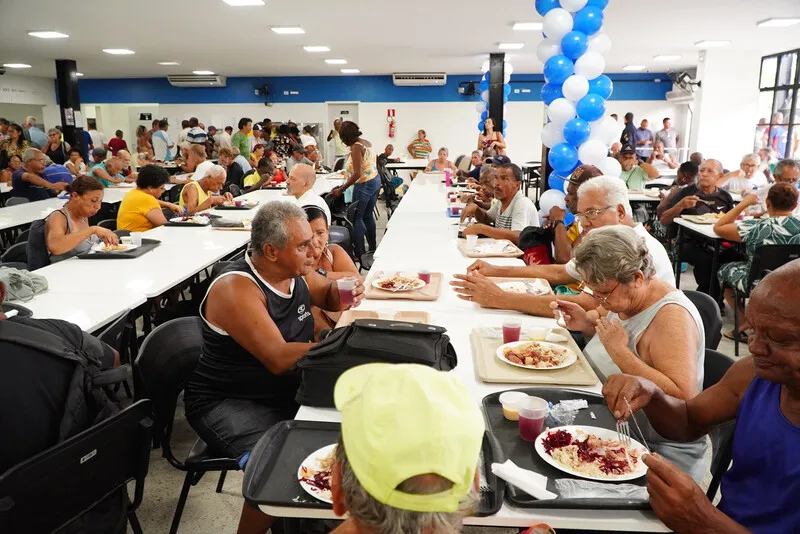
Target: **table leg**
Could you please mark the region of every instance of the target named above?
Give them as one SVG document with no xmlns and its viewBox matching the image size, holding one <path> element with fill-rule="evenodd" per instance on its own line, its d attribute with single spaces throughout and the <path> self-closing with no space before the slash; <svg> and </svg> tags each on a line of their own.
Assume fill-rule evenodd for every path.
<svg viewBox="0 0 800 534">
<path fill-rule="evenodd" d="M 677 234 L 675 244 L 676 249 L 673 255 L 673 264 L 675 275 L 676 284 L 676 288 L 679 289 L 680 287 L 681 269 L 681 254 L 683 231 L 683 227 L 679 225 Z"/>
<path fill-rule="evenodd" d="M 720 239 L 715 239 L 712 257 L 711 268 L 711 277 L 709 291 L 709 295 L 718 302 L 720 293 L 719 288 L 719 283 L 717 273 L 718 269 L 721 241 Z"/>
</svg>

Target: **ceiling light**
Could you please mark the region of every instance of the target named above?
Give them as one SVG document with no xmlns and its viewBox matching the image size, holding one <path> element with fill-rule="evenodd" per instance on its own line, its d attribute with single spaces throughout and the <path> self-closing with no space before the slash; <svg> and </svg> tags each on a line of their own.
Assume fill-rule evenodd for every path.
<svg viewBox="0 0 800 534">
<path fill-rule="evenodd" d="M 359 69 L 351 68 L 345 68 L 340 70 L 342 74 L 356 74 L 360 73 L 360 70 Z"/>
<path fill-rule="evenodd" d="M 84 74 L 80 72 L 76 72 L 76 76 L 79 77 L 83 77 L 84 75 Z"/>
<path fill-rule="evenodd" d="M 512 29 L 515 31 L 538 31 L 543 29 L 543 23 L 539 22 L 518 22 L 513 25 Z"/>
<path fill-rule="evenodd" d="M 271 30 L 276 33 L 281 35 L 304 34 L 305 32 L 302 28 L 298 27 L 272 27 Z"/>
<path fill-rule="evenodd" d="M 194 76 L 195 75 L 212 75 L 216 74 L 212 71 L 206 70 L 197 70 L 193 71 Z"/>
<path fill-rule="evenodd" d="M 668 55 L 658 55 L 653 57 L 654 62 L 655 61 L 674 61 L 679 59 L 682 57 L 679 55 L 672 55 L 666 54 Z"/>
<path fill-rule="evenodd" d="M 622 70 L 625 71 L 642 71 L 646 69 L 646 65 L 625 65 Z"/>
<path fill-rule="evenodd" d="M 46 39 L 52 39 L 67 38 L 70 36 L 61 32 L 53 31 L 29 31 L 28 35 L 39 38 Z"/>
<path fill-rule="evenodd" d="M 324 61 L 328 64 L 332 65 L 336 65 L 347 64 L 347 60 L 343 59 L 327 59 Z"/>
<path fill-rule="evenodd" d="M 518 50 L 523 48 L 524 47 L 524 43 L 499 43 L 498 48 L 501 50 Z"/>
<path fill-rule="evenodd" d="M 4 66 L 2 67 L 18 69 L 22 69 L 31 68 L 31 65 L 22 63 L 7 63 L 2 65 Z"/>
<path fill-rule="evenodd" d="M 172 61 L 168 61 L 164 62 L 159 62 L 158 64 L 162 66 L 176 66 L 180 64 L 180 63 Z"/>
<path fill-rule="evenodd" d="M 251 6 L 261 6 L 265 5 L 264 0 L 222 0 L 227 4 L 234 7 Z"/>
<path fill-rule="evenodd" d="M 304 49 L 305 51 L 313 53 L 320 52 L 329 52 L 330 48 L 326 46 L 305 46 Z"/>
<path fill-rule="evenodd" d="M 694 43 L 697 48 L 706 48 L 723 47 L 729 45 L 731 41 L 725 40 L 705 40 Z"/>
<path fill-rule="evenodd" d="M 762 27 L 783 28 L 792 26 L 800 23 L 800 18 L 770 18 L 758 22 L 757 25 L 758 27 Z"/>
<path fill-rule="evenodd" d="M 136 53 L 132 50 L 126 49 L 103 49 L 102 51 L 108 54 L 117 55 L 131 55 Z"/>
</svg>

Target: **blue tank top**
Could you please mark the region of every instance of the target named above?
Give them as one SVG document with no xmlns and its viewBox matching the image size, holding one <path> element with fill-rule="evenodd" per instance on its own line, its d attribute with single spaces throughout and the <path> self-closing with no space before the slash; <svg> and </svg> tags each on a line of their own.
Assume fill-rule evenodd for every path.
<svg viewBox="0 0 800 534">
<path fill-rule="evenodd" d="M 733 467 L 723 476 L 721 484 L 722 499 L 719 505 L 721 511 L 756 534 L 787 534 L 800 532 L 800 462 L 797 455 L 800 450 L 800 428 L 787 420 L 780 410 L 780 385 L 756 377 L 747 390 L 738 411 L 733 444 Z"/>
</svg>

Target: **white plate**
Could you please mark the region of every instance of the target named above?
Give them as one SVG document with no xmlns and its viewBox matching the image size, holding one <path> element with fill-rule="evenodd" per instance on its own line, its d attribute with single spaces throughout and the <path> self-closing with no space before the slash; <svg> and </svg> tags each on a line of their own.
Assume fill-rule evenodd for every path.
<svg viewBox="0 0 800 534">
<path fill-rule="evenodd" d="M 190 218 L 194 220 L 185 221 L 182 217 L 176 217 L 169 220 L 170 223 L 177 224 L 185 224 L 190 225 L 192 224 L 207 225 L 210 223 L 210 219 L 207 217 L 196 215 Z"/>
<path fill-rule="evenodd" d="M 544 286 L 536 279 L 527 284 L 522 281 L 512 281 L 499 283 L 498 286 L 505 291 L 516 294 L 520 294 L 543 295 L 549 293 L 549 288 Z"/>
<path fill-rule="evenodd" d="M 138 245 L 134 245 L 129 243 L 121 243 L 117 246 L 121 247 L 125 247 L 114 251 L 103 252 L 105 251 L 101 250 L 107 246 L 103 243 L 92 246 L 92 252 L 103 254 L 111 252 L 126 252 L 138 248 Z"/>
<path fill-rule="evenodd" d="M 392 276 L 380 276 L 372 281 L 372 287 L 383 291 L 398 292 L 408 292 L 418 290 L 424 288 L 426 284 L 423 280 L 417 279 L 409 288 L 405 289 L 387 289 L 379 286 L 381 282 L 392 278 Z M 410 278 L 413 276 L 407 276 Z"/>
<path fill-rule="evenodd" d="M 635 480 L 645 475 L 648 469 L 646 465 L 641 460 L 641 456 L 647 452 L 646 448 L 640 443 L 631 437 L 630 448 L 638 450 L 640 459 L 631 473 L 623 475 L 612 475 L 601 477 L 596 477 L 580 473 L 561 463 L 545 452 L 543 442 L 549 433 L 559 430 L 568 431 L 573 437 L 577 436 L 581 439 L 585 439 L 585 435 L 592 434 L 604 440 L 617 440 L 617 431 L 597 427 L 577 425 L 546 429 L 538 436 L 535 442 L 535 450 L 545 462 L 558 469 L 573 476 L 602 482 Z"/>
<path fill-rule="evenodd" d="M 332 499 L 330 490 L 323 490 L 303 480 L 303 468 L 309 469 L 317 471 L 321 470 L 321 461 L 327 457 L 336 446 L 336 444 L 332 444 L 319 449 L 307 457 L 301 464 L 298 469 L 297 478 L 301 487 L 312 496 L 328 504 L 332 504 Z"/>
<path fill-rule="evenodd" d="M 497 349 L 496 354 L 497 358 L 507 364 L 528 370 L 543 371 L 547 371 L 565 368 L 573 364 L 577 361 L 577 355 L 571 349 L 552 343 L 541 341 L 531 341 L 527 340 L 523 341 L 514 342 L 502 345 Z M 540 368 L 518 364 L 512 362 L 506 358 L 504 352 L 506 348 L 511 348 L 530 343 L 535 343 L 548 348 L 569 353 L 566 359 L 561 365 L 545 368 Z"/>
</svg>

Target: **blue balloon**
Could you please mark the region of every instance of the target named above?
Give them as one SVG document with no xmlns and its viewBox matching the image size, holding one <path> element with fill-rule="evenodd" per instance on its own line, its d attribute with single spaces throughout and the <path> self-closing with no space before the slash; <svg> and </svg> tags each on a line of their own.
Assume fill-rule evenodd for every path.
<svg viewBox="0 0 800 534">
<path fill-rule="evenodd" d="M 595 94 L 588 94 L 579 101 L 576 106 L 577 116 L 586 121 L 591 122 L 601 119 L 605 114 L 605 99 Z"/>
<path fill-rule="evenodd" d="M 505 120 L 503 120 L 502 125 L 502 129 L 504 132 L 507 128 L 507 121 Z"/>
<path fill-rule="evenodd" d="M 478 129 L 481 133 L 482 132 L 485 130 L 485 124 L 484 120 L 481 120 L 478 124 Z"/>
<path fill-rule="evenodd" d="M 552 9 L 561 7 L 558 0 L 535 0 L 535 8 L 538 13 L 543 16 Z"/>
<path fill-rule="evenodd" d="M 508 101 L 508 96 L 506 96 L 504 94 L 503 100 L 503 102 L 505 105 Z"/>
<path fill-rule="evenodd" d="M 548 155 L 548 161 L 553 169 L 560 173 L 569 173 L 577 165 L 578 159 L 578 153 L 574 146 L 567 143 L 561 143 L 552 147 Z"/>
<path fill-rule="evenodd" d="M 489 116 L 488 111 L 483 111 L 480 116 L 482 121 L 485 121 Z"/>
<path fill-rule="evenodd" d="M 590 138 L 591 130 L 591 126 L 586 120 L 579 118 L 574 118 L 567 122 L 564 127 L 563 134 L 566 141 L 573 146 L 578 147 Z"/>
<path fill-rule="evenodd" d="M 602 9 L 593 6 L 589 6 L 583 8 L 574 14 L 574 19 L 573 30 L 582 32 L 587 35 L 592 35 L 598 32 L 602 26 L 604 18 Z"/>
<path fill-rule="evenodd" d="M 555 100 L 563 97 L 562 88 L 561 84 L 547 83 L 542 86 L 541 92 L 541 97 L 545 105 L 549 105 Z"/>
<path fill-rule="evenodd" d="M 505 96 L 509 96 L 511 93 L 511 88 L 510 84 L 504 84 L 503 90 Z"/>
<path fill-rule="evenodd" d="M 610 0 L 588 0 L 587 5 L 588 6 L 596 7 L 602 10 L 603 9 L 608 5 L 609 1 Z"/>
<path fill-rule="evenodd" d="M 490 80 L 490 71 L 486 71 L 483 76 L 483 80 L 486 80 L 488 83 Z"/>
<path fill-rule="evenodd" d="M 565 226 L 569 226 L 575 221 L 575 217 L 571 212 L 567 211 L 565 215 L 564 222 Z"/>
<path fill-rule="evenodd" d="M 556 84 L 562 84 L 570 76 L 574 74 L 574 63 L 567 57 L 563 55 L 555 55 L 548 59 L 545 64 L 543 70 L 545 78 L 548 82 Z"/>
<path fill-rule="evenodd" d="M 482 80 L 479 84 L 479 88 L 480 92 L 486 91 L 489 90 L 489 84 L 486 80 Z"/>
<path fill-rule="evenodd" d="M 555 173 L 551 173 L 548 179 L 548 184 L 550 189 L 555 189 L 561 191 L 563 191 L 565 180 Z"/>
<path fill-rule="evenodd" d="M 561 47 L 564 55 L 574 61 L 585 53 L 588 48 L 588 39 L 585 33 L 577 31 L 571 31 L 564 36 L 561 43 Z"/>
<path fill-rule="evenodd" d="M 613 92 L 613 81 L 606 75 L 601 75 L 589 81 L 589 94 L 595 94 L 607 100 Z"/>
</svg>

